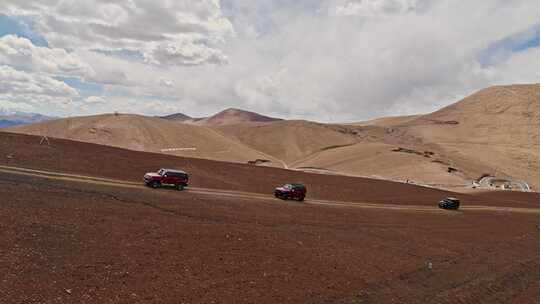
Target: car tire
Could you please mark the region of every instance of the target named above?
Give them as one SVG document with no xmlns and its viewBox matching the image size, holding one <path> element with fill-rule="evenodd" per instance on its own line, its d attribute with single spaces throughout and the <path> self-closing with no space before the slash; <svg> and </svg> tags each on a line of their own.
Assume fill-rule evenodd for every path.
<svg viewBox="0 0 540 304">
<path fill-rule="evenodd" d="M 160 183 L 156 181 L 154 181 L 150 183 L 150 187 L 154 188 L 155 189 L 160 187 Z"/>
<path fill-rule="evenodd" d="M 298 198 L 298 201 L 302 202 L 302 200 L 303 202 L 305 198 L 306 197 L 302 196 Z"/>
<path fill-rule="evenodd" d="M 183 184 L 179 184 L 178 186 L 177 184 L 177 190 L 179 191 L 183 191 L 184 189 L 184 185 Z"/>
</svg>

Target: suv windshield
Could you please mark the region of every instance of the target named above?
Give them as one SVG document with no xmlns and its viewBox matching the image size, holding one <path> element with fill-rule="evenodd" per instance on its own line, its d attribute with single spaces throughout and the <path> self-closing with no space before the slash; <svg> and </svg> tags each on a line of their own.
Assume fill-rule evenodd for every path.
<svg viewBox="0 0 540 304">
<path fill-rule="evenodd" d="M 165 174 L 165 170 L 161 169 L 157 172 L 157 173 L 162 176 Z"/>
</svg>

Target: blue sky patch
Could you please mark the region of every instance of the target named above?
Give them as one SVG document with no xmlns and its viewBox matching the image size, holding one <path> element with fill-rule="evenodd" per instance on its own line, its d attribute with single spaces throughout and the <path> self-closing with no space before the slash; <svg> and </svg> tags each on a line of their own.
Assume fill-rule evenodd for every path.
<svg viewBox="0 0 540 304">
<path fill-rule="evenodd" d="M 124 49 L 120 50 L 92 50 L 95 52 L 103 54 L 109 56 L 120 58 L 125 60 L 134 61 L 143 61 L 144 57 L 142 53 L 138 51 L 135 51 Z"/>
<path fill-rule="evenodd" d="M 81 95 L 85 97 L 89 96 L 102 95 L 104 90 L 104 86 L 100 84 L 83 82 L 80 78 L 74 77 L 55 77 L 56 80 L 62 81 L 71 87 L 77 89 Z"/>
<path fill-rule="evenodd" d="M 540 24 L 539 24 L 527 30 L 511 35 L 493 43 L 480 54 L 479 59 L 480 63 L 484 66 L 489 66 L 505 60 L 514 53 L 523 51 L 532 48 L 540 47 Z"/>
<path fill-rule="evenodd" d="M 48 44 L 45 38 L 36 32 L 34 29 L 35 26 L 33 21 L 27 17 L 16 17 L 0 14 L 0 37 L 11 34 L 26 38 L 32 41 L 33 44 L 37 46 L 48 47 Z"/>
</svg>

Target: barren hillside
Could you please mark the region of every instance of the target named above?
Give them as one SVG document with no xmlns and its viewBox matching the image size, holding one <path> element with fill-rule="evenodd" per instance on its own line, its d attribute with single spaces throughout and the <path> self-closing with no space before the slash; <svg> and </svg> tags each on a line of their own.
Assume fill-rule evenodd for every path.
<svg viewBox="0 0 540 304">
<path fill-rule="evenodd" d="M 52 136 L 139 150 L 235 162 L 260 164 L 325 173 L 375 177 L 394 180 L 406 181 L 446 188 L 465 187 L 485 173 L 527 182 L 534 188 L 540 188 L 540 85 L 517 85 L 496 87 L 485 89 L 441 110 L 427 115 L 383 118 L 363 123 L 338 125 L 301 121 L 278 120 L 250 112 L 233 109 L 229 109 L 208 118 L 187 120 L 182 122 L 132 115 L 103 115 L 91 117 L 80 117 L 8 129 L 14 132 Z"/>
<path fill-rule="evenodd" d="M 216 128 L 216 130 L 228 137 L 234 138 L 253 148 L 266 154 L 271 155 L 283 161 L 288 165 L 292 163 L 303 159 L 315 153 L 334 148 L 355 144 L 358 140 L 354 134 L 348 133 L 348 129 L 338 127 L 319 123 L 304 121 L 280 121 L 266 124 L 234 125 Z"/>
<path fill-rule="evenodd" d="M 265 116 L 257 113 L 233 108 L 229 108 L 216 114 L 209 117 L 201 118 L 189 118 L 180 120 L 184 123 L 201 126 L 211 126 L 232 125 L 244 123 L 265 123 L 269 122 L 280 121 L 281 119 Z"/>
<path fill-rule="evenodd" d="M 436 143 L 445 153 L 466 158 L 476 163 L 490 168 L 490 172 L 484 172 L 502 176 L 525 180 L 534 185 L 540 186 L 540 85 L 514 85 L 488 88 L 470 96 L 457 103 L 436 112 L 406 123 L 404 129 L 407 134 L 420 138 L 427 142 Z"/>
<path fill-rule="evenodd" d="M 399 125 L 409 122 L 418 118 L 422 116 L 420 115 L 411 115 L 407 116 L 397 116 L 383 117 L 361 122 L 349 124 L 349 125 L 358 126 L 379 126 L 379 127 Z"/>
<path fill-rule="evenodd" d="M 194 157 L 244 163 L 251 160 L 262 159 L 268 159 L 268 157 L 232 139 L 228 138 L 209 128 L 176 123 L 162 119 L 135 115 L 103 115 L 84 117 L 77 117 L 7 129 L 12 132 L 55 137 L 124 148 L 141 151 L 166 153 L 181 156 Z"/>
<path fill-rule="evenodd" d="M 496 192 L 474 195 L 460 194 L 410 185 L 362 178 L 324 175 L 143 152 L 59 139 L 51 139 L 51 145 L 39 145 L 40 137 L 0 132 L 0 212 L 2 216 L 0 237 L 2 282 L 0 289 L 3 304 L 38 303 L 230 303 L 293 304 L 400 303 L 423 304 L 459 303 L 537 303 L 540 296 L 540 232 L 538 228 L 539 194 Z M 147 188 L 140 183 L 142 174 L 163 166 L 185 169 L 191 174 L 190 185 L 185 191 Z M 272 196 L 272 188 L 286 181 L 298 181 L 307 184 L 309 197 L 302 203 L 282 201 Z M 439 199 L 450 195 L 460 197 L 462 205 L 459 211 L 439 210 L 436 204 Z"/>
</svg>

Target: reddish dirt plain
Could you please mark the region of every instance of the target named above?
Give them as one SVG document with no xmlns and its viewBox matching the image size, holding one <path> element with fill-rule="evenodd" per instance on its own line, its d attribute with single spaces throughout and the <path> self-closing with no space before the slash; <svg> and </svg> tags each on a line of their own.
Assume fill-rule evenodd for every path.
<svg viewBox="0 0 540 304">
<path fill-rule="evenodd" d="M 413 212 L 337 207 L 218 197 L 170 190 L 130 189 L 0 173 L 0 298 L 2 303 L 346 303 L 534 303 L 540 298 L 540 220 L 538 214 L 490 212 Z M 422 205 L 432 204 L 435 197 L 448 194 L 440 191 L 386 182 L 307 174 L 281 170 L 175 158 L 52 139 L 52 147 L 39 147 L 39 138 L 18 135 L 0 134 L 0 156 L 9 155 L 8 165 L 99 176 L 140 180 L 140 172 L 159 166 L 189 166 L 196 186 L 250 191 L 266 192 L 265 173 L 269 184 L 285 178 L 304 179 L 316 185 L 328 184 L 329 193 L 314 189 L 312 195 L 326 199 L 352 199 L 356 186 L 357 199 L 377 202 Z M 511 202 L 512 206 L 538 206 L 537 195 L 506 195 L 495 203 Z M 489 206 L 495 195 L 483 194 L 466 198 Z M 434 264 L 430 272 L 425 264 L 429 258 Z M 345 187 L 344 194 L 336 193 L 340 186 Z"/>
<path fill-rule="evenodd" d="M 308 197 L 316 199 L 346 201 L 368 203 L 378 203 L 408 205 L 426 205 L 431 206 L 443 197 L 451 195 L 459 196 L 466 204 L 515 207 L 540 207 L 540 196 L 532 194 L 516 195 L 517 199 L 495 193 L 484 193 L 482 199 L 472 195 L 456 194 L 446 191 L 381 180 L 307 173 L 276 168 L 262 167 L 200 159 L 176 157 L 168 155 L 140 152 L 93 144 L 50 138 L 51 146 L 39 145 L 40 137 L 10 133 L 0 132 L 0 165 L 46 170 L 139 182 L 145 172 L 155 171 L 163 167 L 178 168 L 186 170 L 190 175 L 190 186 L 228 190 L 234 190 L 266 194 L 271 194 L 275 186 L 290 182 L 297 182 L 306 184 L 308 188 Z"/>
</svg>

